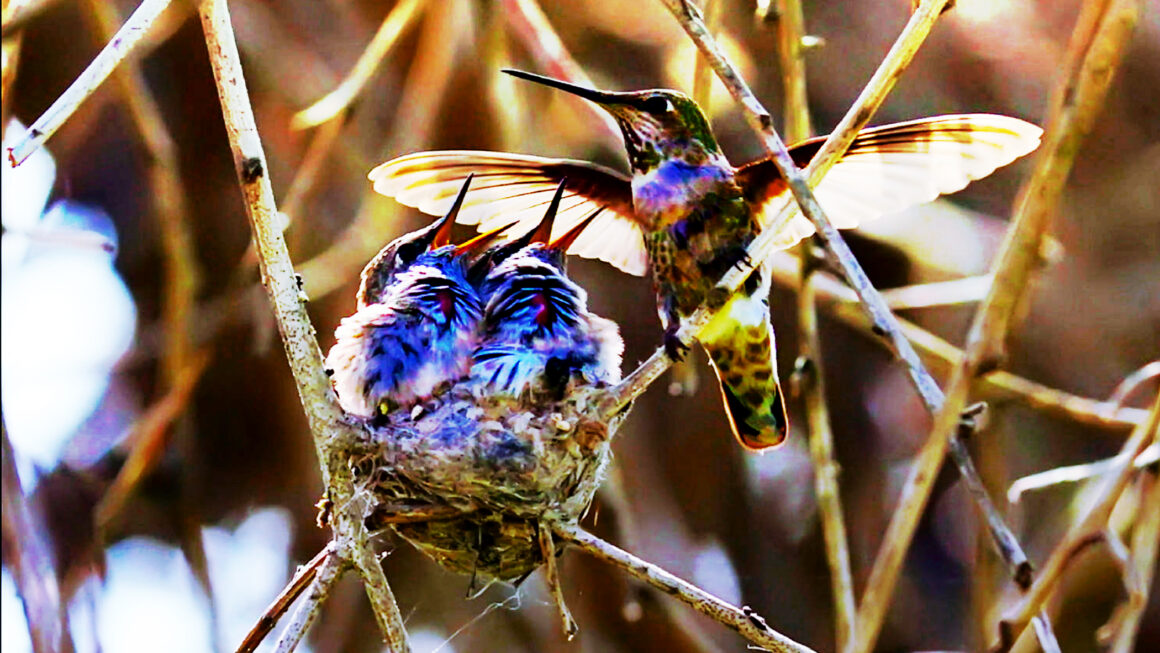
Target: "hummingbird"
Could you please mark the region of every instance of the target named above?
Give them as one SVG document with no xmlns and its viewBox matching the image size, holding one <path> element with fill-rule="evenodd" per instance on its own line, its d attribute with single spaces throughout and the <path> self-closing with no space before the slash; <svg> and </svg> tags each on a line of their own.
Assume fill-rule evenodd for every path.
<svg viewBox="0 0 1160 653">
<path fill-rule="evenodd" d="M 449 212 L 429 226 L 397 238 L 381 250 L 362 272 L 356 313 L 343 319 L 335 332 L 336 341 L 325 358 L 340 404 L 348 413 L 365 418 L 375 418 L 426 399 L 446 384 L 467 376 L 484 306 L 467 277 L 468 260 L 494 240 L 500 232 L 485 233 L 457 246 L 450 243 L 451 228 L 472 180 L 468 176 Z"/>
<path fill-rule="evenodd" d="M 609 112 L 621 129 L 631 175 L 583 161 L 506 153 L 467 151 L 418 152 L 386 162 L 368 174 L 378 192 L 431 214 L 443 208 L 453 191 L 448 181 L 474 172 L 480 180 L 479 192 L 466 202 L 457 220 L 486 230 L 515 221 L 526 227 L 563 177 L 570 182 L 556 220 L 556 229 L 567 232 L 596 207 L 607 207 L 570 246 L 569 253 L 603 260 L 636 276 L 650 269 L 668 353 L 677 360 L 685 347 L 676 337 L 679 321 L 706 302 L 719 311 L 697 338 L 710 357 L 733 433 L 744 448 L 757 451 L 782 443 L 789 429 L 776 369 L 776 355 L 768 308 L 769 273 L 759 264 L 737 294 L 722 298 L 713 287 L 731 267 L 746 264 L 745 248 L 763 229 L 777 229 L 775 244 L 786 249 L 815 231 L 812 223 L 797 211 L 780 217 L 793 204 L 786 183 L 769 157 L 735 168 L 725 157 L 700 107 L 683 93 L 665 89 L 619 92 L 592 89 L 522 71 L 504 70 L 508 74 L 581 97 Z M 864 130 L 813 191 L 833 224 L 841 229 L 951 193 L 1036 149 L 1043 130 L 1016 118 L 987 114 L 959 114 L 919 119 Z M 791 146 L 790 154 L 799 167 L 806 166 L 825 140 L 817 137 Z"/>
<path fill-rule="evenodd" d="M 561 181 L 539 225 L 520 238 L 496 247 L 480 258 L 475 276 L 482 276 L 478 289 L 485 303 L 479 345 L 474 353 L 471 377 L 493 395 L 506 395 L 517 399 L 546 397 L 551 400 L 562 399 L 572 379 L 587 384 L 619 382 L 623 344 L 616 323 L 588 311 L 586 291 L 565 275 L 565 252 L 603 209 L 599 209 L 556 239 L 549 239 L 566 183 Z"/>
</svg>

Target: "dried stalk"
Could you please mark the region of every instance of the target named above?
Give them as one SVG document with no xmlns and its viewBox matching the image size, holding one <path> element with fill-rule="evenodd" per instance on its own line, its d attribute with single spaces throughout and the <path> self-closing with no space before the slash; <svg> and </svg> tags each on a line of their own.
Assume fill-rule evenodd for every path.
<svg viewBox="0 0 1160 653">
<path fill-rule="evenodd" d="M 28 129 L 24 137 L 8 150 L 9 164 L 14 167 L 22 162 L 56 132 L 56 131 L 102 83 L 119 63 L 139 44 L 160 15 L 170 4 L 170 0 L 144 0 L 115 35 L 75 81 Z"/>
<path fill-rule="evenodd" d="M 762 138 L 763 143 L 802 211 L 813 223 L 833 263 L 839 266 L 874 322 L 874 330 L 888 339 L 896 356 L 905 363 L 911 379 L 927 407 L 933 413 L 940 409 L 943 399 L 942 392 L 903 333 L 900 326 L 835 228 L 829 223 L 809 188 L 805 177 L 819 176 L 843 153 L 883 99 L 914 54 L 945 4 L 945 0 L 923 2 L 853 107 L 827 140 L 804 173 L 797 168 L 772 126 L 772 120 L 705 30 L 696 9 L 685 0 L 662 0 L 701 49 L 712 58 L 715 70 L 745 111 L 751 125 Z M 971 492 L 984 515 L 998 550 L 1018 579 L 1030 571 L 1016 539 L 984 492 Z M 927 481 L 905 509 L 920 512 L 928 496 L 933 476 L 928 467 L 941 464 L 948 443 L 936 443 L 932 450 L 917 459 L 912 477 Z M 983 488 L 963 443 L 955 439 L 951 450 L 961 474 L 976 489 Z M 775 220 L 747 248 L 752 260 L 762 261 L 769 242 L 777 235 L 780 223 Z M 916 514 L 909 525 L 895 533 L 902 540 L 888 543 L 898 551 L 898 560 L 908 547 L 917 519 Z M 733 277 L 745 274 L 744 270 L 734 269 L 721 282 L 724 287 Z M 885 577 L 891 587 L 894 579 Z"/>
<path fill-rule="evenodd" d="M 561 539 L 576 545 L 590 555 L 621 568 L 634 577 L 682 601 L 701 613 L 731 628 L 754 644 L 767 651 L 804 653 L 812 650 L 767 626 L 764 619 L 746 607 L 737 608 L 650 563 L 640 559 L 585 531 L 576 524 L 553 524 L 552 529 Z"/>
<path fill-rule="evenodd" d="M 1070 64 L 1053 100 L 1053 110 L 1037 162 L 1037 169 L 1017 200 L 1014 220 L 993 267 L 994 284 L 978 311 L 967 338 L 966 354 L 952 374 L 945 403 L 936 415 L 931 435 L 923 448 L 903 490 L 903 497 L 886 533 L 883 550 L 873 567 L 858 617 L 859 637 L 854 651 L 869 651 L 877 636 L 907 548 L 898 544 L 909 541 L 920 517 L 939 465 L 960 421 L 960 414 L 966 406 L 973 380 L 1001 363 L 1011 318 L 1023 300 L 1028 282 L 1039 262 L 1041 243 L 1079 143 L 1100 107 L 1126 35 L 1119 20 L 1109 22 L 1102 39 L 1093 36 L 1095 24 L 1107 8 L 1096 3 L 1087 4 L 1080 19 L 1071 49 Z"/>
<path fill-rule="evenodd" d="M 0 415 L 2 480 L 0 484 L 2 528 L 5 548 L 4 565 L 11 573 L 23 605 L 33 651 L 37 653 L 53 653 L 74 648 L 64 619 L 64 612 L 49 543 L 43 540 L 22 490 L 13 450 L 6 428 Z"/>
<path fill-rule="evenodd" d="M 267 608 L 236 649 L 236 653 L 253 653 L 277 623 L 281 617 L 308 586 L 312 583 L 324 561 L 335 555 L 336 546 L 331 542 L 306 564 L 299 567 L 294 576 Z"/>
<path fill-rule="evenodd" d="M 1009 611 L 1000 624 L 1000 636 L 1002 645 L 1009 645 L 1017 640 L 1026 627 L 1031 617 L 1040 611 L 1045 601 L 1060 580 L 1067 565 L 1077 551 L 1093 541 L 1104 538 L 1109 518 L 1114 507 L 1128 485 L 1134 470 L 1132 462 L 1157 436 L 1160 425 L 1160 394 L 1153 403 L 1148 420 L 1137 426 L 1116 457 L 1115 467 L 1104 478 L 1090 509 L 1071 527 L 1060 543 L 1052 552 L 1035 582 L 1020 602 Z"/>
<path fill-rule="evenodd" d="M 1116 457 L 1088 463 L 1059 467 L 1020 478 L 1012 483 L 1007 492 L 1008 501 L 1013 504 L 1019 502 L 1022 495 L 1028 491 L 1042 489 L 1062 484 L 1082 481 L 1106 474 L 1113 469 L 1116 463 Z M 1133 460 L 1133 468 L 1139 469 L 1156 464 L 1160 459 L 1160 443 L 1153 442 Z"/>
<path fill-rule="evenodd" d="M 310 584 L 310 591 L 297 609 L 276 643 L 276 653 L 291 653 L 298 645 L 316 618 L 324 601 L 328 598 L 331 591 L 345 570 L 347 565 L 340 557 L 329 551 L 329 546 L 321 555 L 323 559 Z"/>
<path fill-rule="evenodd" d="M 794 377 L 794 389 L 803 399 L 809 435 L 809 448 L 814 467 L 815 486 L 830 574 L 832 597 L 834 604 L 837 649 L 842 650 L 853 638 L 856 607 L 847 535 L 838 482 L 840 469 L 834 458 L 833 436 L 828 408 L 826 403 L 821 341 L 818 330 L 815 277 L 819 261 L 812 252 L 812 242 L 807 242 L 802 249 L 801 270 L 801 285 L 798 295 L 799 356 Z"/>
<path fill-rule="evenodd" d="M 1157 565 L 1157 556 L 1160 551 L 1160 481 L 1152 474 L 1143 480 L 1146 484 L 1138 510 L 1139 517 L 1133 528 L 1130 565 L 1127 571 L 1129 596 L 1127 601 L 1118 608 L 1109 623 L 1115 627 L 1109 634 L 1112 653 L 1132 653 L 1147 606 L 1149 593 Z"/>
<path fill-rule="evenodd" d="M 225 0 L 205 0 L 199 10 L 246 209 L 257 247 L 263 284 L 268 292 L 298 390 L 310 425 L 324 483 L 339 510 L 333 521 L 342 556 L 349 555 L 362 574 L 367 593 L 391 651 L 404 652 L 409 650 L 402 618 L 370 543 L 360 514 L 346 514 L 356 510 L 358 504 L 352 500 L 353 489 L 343 452 L 359 435 L 346 421 L 323 369 L 321 352 L 297 285 L 297 280 L 282 235 L 276 227 L 276 211 L 263 150 L 252 111 Z"/>
<path fill-rule="evenodd" d="M 332 120 L 345 113 L 360 93 L 404 30 L 424 8 L 425 0 L 402 0 L 391 9 L 373 38 L 348 75 L 335 89 L 309 107 L 298 112 L 291 119 L 290 128 L 298 130 L 317 126 Z"/>
<path fill-rule="evenodd" d="M 801 0 L 778 0 L 778 19 L 776 25 L 778 40 L 779 67 L 782 73 L 783 108 L 784 130 L 787 140 L 792 143 L 802 141 L 813 135 L 808 103 L 803 40 L 805 33 L 804 15 Z"/>
<path fill-rule="evenodd" d="M 535 0 L 502 0 L 503 9 L 511 27 L 536 60 L 540 67 L 550 75 L 560 79 L 584 86 L 593 87 L 591 81 L 583 70 L 572 57 L 551 25 Z M 621 132 L 614 119 L 606 112 L 592 103 L 582 103 L 590 115 L 603 125 L 606 133 L 613 137 L 619 145 Z"/>
</svg>

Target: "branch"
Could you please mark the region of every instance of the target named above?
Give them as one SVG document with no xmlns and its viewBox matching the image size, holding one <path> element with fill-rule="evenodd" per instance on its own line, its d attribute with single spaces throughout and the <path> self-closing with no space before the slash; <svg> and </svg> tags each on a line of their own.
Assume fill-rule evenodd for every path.
<svg viewBox="0 0 1160 653">
<path fill-rule="evenodd" d="M 2 439 L 2 454 L 0 460 L 2 467 L 2 479 L 0 483 L 2 528 L 4 548 L 4 565 L 11 573 L 23 605 L 33 650 L 37 653 L 52 653 L 73 648 L 63 617 L 64 613 L 56 574 L 53 566 L 49 544 L 42 538 L 43 532 L 36 523 L 22 490 L 13 450 L 6 428 L 0 415 L 0 435 Z"/>
<path fill-rule="evenodd" d="M 853 639 L 856 608 L 847 536 L 838 483 L 839 467 L 834 459 L 832 430 L 825 395 L 824 372 L 817 316 L 815 274 L 820 263 L 814 253 L 812 241 L 807 241 L 802 248 L 801 271 L 801 285 L 798 295 L 799 355 L 793 379 L 794 392 L 802 396 L 807 419 L 810 452 L 815 470 L 815 487 L 821 519 L 827 562 L 830 568 L 832 597 L 834 602 L 837 650 L 842 650 Z"/>
<path fill-rule="evenodd" d="M 803 40 L 805 33 L 804 17 L 801 0 L 778 0 L 777 28 L 779 61 L 782 74 L 782 90 L 784 97 L 783 109 L 784 129 L 787 139 L 792 143 L 802 141 L 813 135 L 808 103 Z"/>
<path fill-rule="evenodd" d="M 621 568 L 634 577 L 682 601 L 701 613 L 731 628 L 750 641 L 768 651 L 806 653 L 811 649 L 775 631 L 766 624 L 765 620 L 747 607 L 737 608 L 689 583 L 676 577 L 657 566 L 640 559 L 585 531 L 576 524 L 553 524 L 552 529 L 561 539 L 576 545 L 590 555 Z"/>
<path fill-rule="evenodd" d="M 339 556 L 334 554 L 333 547 L 328 545 L 315 559 L 322 559 L 320 566 L 315 567 L 316 572 L 309 575 L 314 579 L 310 584 L 310 591 L 306 596 L 304 601 L 296 610 L 291 620 L 281 635 L 276 645 L 276 653 L 291 653 L 298 645 L 316 618 L 323 603 L 328 597 L 335 584 L 346 570 L 347 565 Z"/>
<path fill-rule="evenodd" d="M 276 209 L 264 154 L 255 123 L 225 0 L 205 0 L 199 10 L 239 181 L 258 252 L 263 284 L 269 295 L 296 385 L 310 426 L 325 485 L 339 511 L 333 521 L 342 556 L 349 555 L 362 574 L 376 617 L 392 650 L 401 653 L 409 650 L 402 618 L 368 538 L 359 510 L 361 503 L 352 500 L 353 488 L 343 451 L 358 439 L 358 432 L 346 421 L 323 369 L 322 357 L 282 235 L 276 226 Z"/>
<path fill-rule="evenodd" d="M 554 77 L 587 87 L 594 87 L 587 75 L 572 57 L 535 0 L 502 0 L 503 9 L 511 27 L 541 67 Z M 587 102 L 583 104 L 591 117 L 603 125 L 606 133 L 620 143 L 621 131 L 612 117 L 596 105 Z"/>
<path fill-rule="evenodd" d="M 281 617 L 314 579 L 323 563 L 334 555 L 336 548 L 333 541 L 307 563 L 299 567 L 294 576 L 267 608 L 236 649 L 236 653 L 253 653 L 273 628 Z"/>
<path fill-rule="evenodd" d="M 163 10 L 170 6 L 170 0 L 143 0 L 128 20 L 76 80 L 28 129 L 24 137 L 8 150 L 9 163 L 13 167 L 17 166 L 54 134 L 57 130 L 101 84 L 113 70 L 142 40 Z"/>
<path fill-rule="evenodd" d="M 380 64 L 414 16 L 424 8 L 425 0 L 401 0 L 387 15 L 375 35 L 346 78 L 331 92 L 308 107 L 294 114 L 290 123 L 291 129 L 299 130 L 321 125 L 343 114 L 361 92 Z"/>
<path fill-rule="evenodd" d="M 1160 551 L 1160 481 L 1153 474 L 1146 478 L 1142 500 L 1137 510 L 1138 519 L 1133 527 L 1130 565 L 1127 571 L 1129 595 L 1127 601 L 1118 608 L 1109 623 L 1113 628 L 1100 638 L 1101 644 L 1110 640 L 1112 653 L 1131 653 L 1148 603 L 1148 596 L 1157 565 L 1157 556 Z"/>
<path fill-rule="evenodd" d="M 1020 602 L 1009 611 L 1000 624 L 1001 644 L 1005 647 L 1016 641 L 1018 635 L 1024 631 L 1031 617 L 1040 611 L 1044 602 L 1059 581 L 1066 566 L 1076 552 L 1094 539 L 1102 538 L 1112 511 L 1127 485 L 1134 470 L 1133 461 L 1157 436 L 1157 430 L 1160 426 L 1160 394 L 1153 402 L 1148 421 L 1137 426 L 1116 457 L 1114 467 L 1103 480 L 1103 484 L 1087 512 L 1071 527 L 1060 543 L 1052 552 L 1035 582 Z"/>
</svg>

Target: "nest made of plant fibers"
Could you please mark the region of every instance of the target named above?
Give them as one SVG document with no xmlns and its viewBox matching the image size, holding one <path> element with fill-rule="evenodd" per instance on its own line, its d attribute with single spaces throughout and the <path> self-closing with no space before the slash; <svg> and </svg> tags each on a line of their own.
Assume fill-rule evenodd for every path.
<svg viewBox="0 0 1160 653">
<path fill-rule="evenodd" d="M 493 580 L 518 581 L 543 563 L 537 534 L 542 520 L 570 522 L 579 520 L 590 504 L 611 457 L 610 440 L 628 411 L 609 419 L 601 416 L 599 399 L 605 388 L 596 386 L 576 387 L 561 400 L 535 401 L 491 397 L 469 383 L 462 383 L 412 409 L 398 410 L 366 429 L 365 451 L 350 460 L 358 493 L 367 499 L 367 523 L 372 530 L 389 526 L 422 552 L 449 570 Z"/>
</svg>

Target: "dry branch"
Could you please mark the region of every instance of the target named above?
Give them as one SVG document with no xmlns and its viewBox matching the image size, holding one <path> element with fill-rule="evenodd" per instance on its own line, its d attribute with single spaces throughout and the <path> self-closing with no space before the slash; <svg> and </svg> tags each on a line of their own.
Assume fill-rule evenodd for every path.
<svg viewBox="0 0 1160 653">
<path fill-rule="evenodd" d="M 258 251 L 263 284 L 269 295 L 293 375 L 309 422 L 325 485 L 339 511 L 332 520 L 342 556 L 350 556 L 363 577 L 365 587 L 389 647 L 397 653 L 409 651 L 403 620 L 369 541 L 361 514 L 349 514 L 360 506 L 352 500 L 353 489 L 344 456 L 345 446 L 357 440 L 357 431 L 345 420 L 323 368 L 322 357 L 282 235 L 276 225 L 276 209 L 262 146 L 256 127 L 225 0 L 205 0 L 199 11 L 244 201 Z"/>
<path fill-rule="evenodd" d="M 139 44 L 160 15 L 170 4 L 170 0 L 144 0 L 112 39 L 74 82 L 28 129 L 24 137 L 8 150 L 9 163 L 14 167 L 22 162 L 56 132 L 59 128 L 100 85 L 124 58 Z"/>
<path fill-rule="evenodd" d="M 314 573 L 309 592 L 296 610 L 290 622 L 285 628 L 276 645 L 276 653 L 290 653 L 295 649 L 307 632 L 317 616 L 323 603 L 329 595 L 335 584 L 341 577 L 346 568 L 346 563 L 338 556 L 333 554 L 329 545 L 322 553 L 322 561 Z"/>
<path fill-rule="evenodd" d="M 701 613 L 731 628 L 756 645 L 767 651 L 805 653 L 812 650 L 770 628 L 763 618 L 746 607 L 739 609 L 654 565 L 638 558 L 588 533 L 575 524 L 555 524 L 551 527 L 561 539 L 576 545 L 590 555 L 621 568 L 634 577 L 682 601 Z"/>
</svg>

